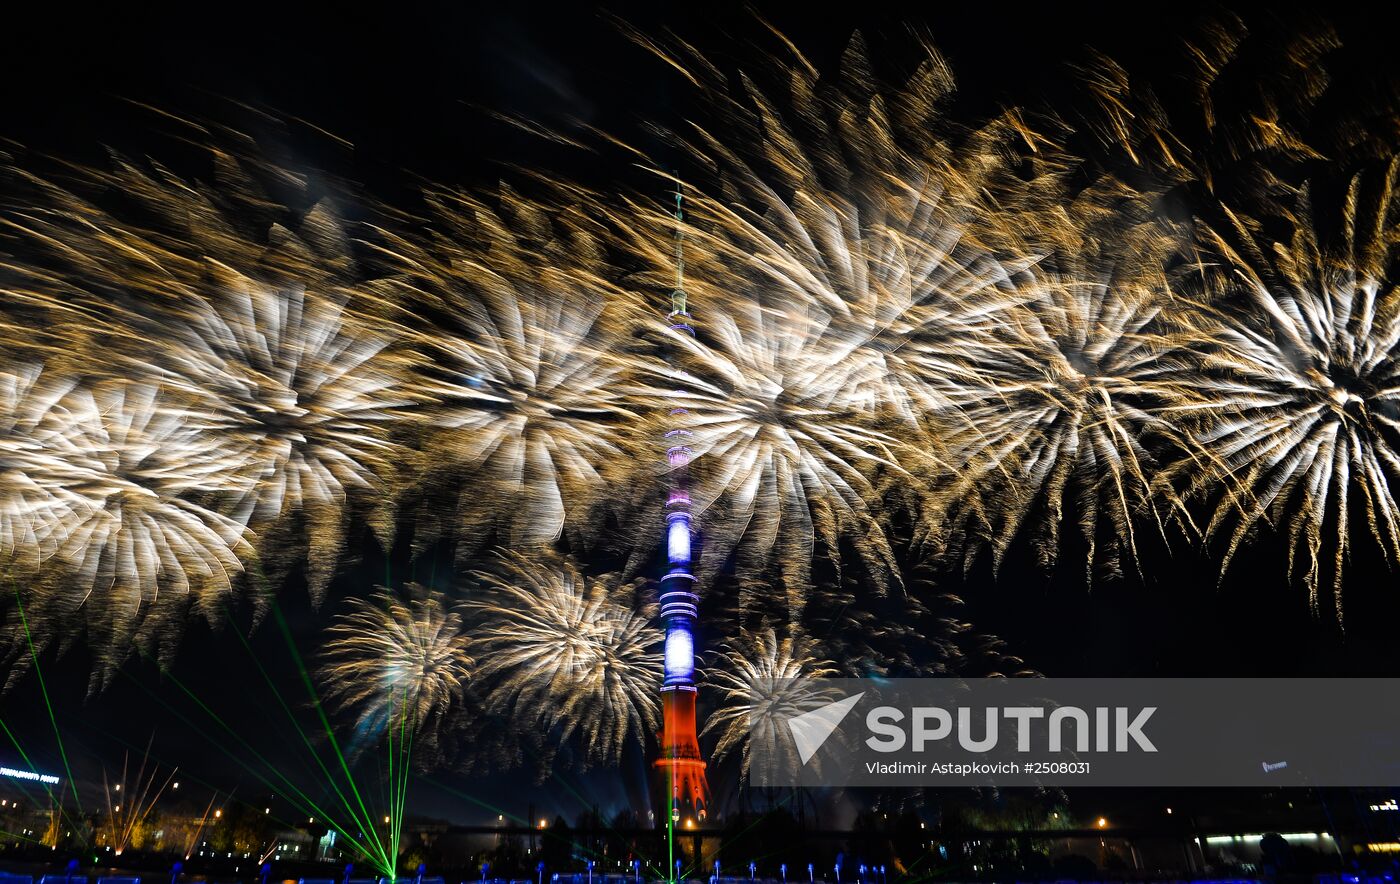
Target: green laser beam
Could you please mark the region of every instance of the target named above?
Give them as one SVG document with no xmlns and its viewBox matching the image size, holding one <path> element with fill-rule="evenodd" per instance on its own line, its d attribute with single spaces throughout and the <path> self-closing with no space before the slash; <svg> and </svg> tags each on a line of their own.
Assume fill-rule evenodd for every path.
<svg viewBox="0 0 1400 884">
<path fill-rule="evenodd" d="M 372 819 L 361 795 L 356 787 L 346 759 L 336 739 L 328 718 L 320 701 L 309 673 L 296 649 L 289 627 L 278 606 L 273 603 L 273 615 L 295 664 L 299 675 L 335 754 L 341 769 L 361 811 L 362 819 Z"/>
<path fill-rule="evenodd" d="M 284 792 L 295 803 L 299 798 L 302 811 L 327 820 L 342 834 L 347 842 L 373 863 L 375 854 L 346 833 L 346 828 L 334 823 L 334 815 L 322 809 L 318 803 L 299 788 L 266 759 L 231 726 L 220 717 L 201 700 L 181 681 L 171 673 L 164 671 L 165 677 L 179 689 L 217 724 L 237 740 L 256 759 L 281 780 L 281 786 L 275 784 L 262 775 L 255 766 L 225 750 L 225 754 L 232 758 L 263 784 L 275 790 Z M 133 677 L 119 671 L 193 730 L 214 745 L 221 745 L 213 737 Z"/>
<path fill-rule="evenodd" d="M 0 726 L 3 730 L 25 764 L 32 770 L 37 770 L 36 765 L 32 762 L 15 735 L 1 717 Z M 51 805 L 57 808 L 60 814 L 69 824 L 70 828 L 75 828 L 74 819 L 66 813 L 61 795 L 56 797 L 47 784 L 40 783 L 40 786 L 48 798 Z M 23 781 L 17 781 L 27 800 L 34 800 Z"/>
<path fill-rule="evenodd" d="M 335 776 L 327 767 L 268 672 L 259 659 L 241 630 L 234 630 L 273 695 L 307 748 L 309 753 L 342 806 L 361 832 L 369 831 L 369 840 L 374 848 L 374 852 L 360 848 L 366 859 L 383 871 L 388 859 L 378 837 L 378 833 L 349 772 L 334 736 L 323 713 L 320 717 L 332 745 L 341 761 L 348 785 L 363 813 L 358 815 L 337 782 Z M 294 661 L 306 682 L 316 708 L 320 711 L 319 702 L 290 636 L 289 630 L 274 603 L 274 611 Z M 319 810 L 318 815 L 334 823 L 334 816 Z"/>
<path fill-rule="evenodd" d="M 0 836 L 7 838 L 12 838 L 36 844 L 42 844 L 42 840 L 33 838 L 17 833 L 0 830 Z"/>
<path fill-rule="evenodd" d="M 307 670 L 297 650 L 289 627 L 275 601 L 272 606 L 273 616 L 285 641 L 320 722 L 327 736 L 343 774 L 360 810 L 358 819 L 369 822 L 364 828 L 369 831 L 389 876 L 393 877 L 396 861 L 389 861 L 379 840 L 377 829 L 373 826 L 373 819 L 355 782 L 347 761 L 342 751 Z M 354 810 L 342 799 L 351 815 L 355 817 Z M 339 792 L 332 778 L 332 786 Z"/>
<path fill-rule="evenodd" d="M 75 720 L 71 722 L 86 728 L 94 733 L 109 739 L 129 750 L 141 748 L 140 747 L 107 730 L 82 720 Z M 187 772 L 181 776 L 181 781 L 186 781 L 209 790 L 216 798 L 221 789 L 191 773 Z M 250 809 L 256 809 L 257 805 L 251 802 L 236 799 L 237 789 L 229 791 L 224 806 L 235 804 Z M 277 815 L 268 818 L 289 828 L 295 828 L 296 822 Z M 171 767 L 177 767 L 174 763 L 159 755 L 154 754 L 150 756 L 158 763 Z M 274 791 L 280 791 L 276 785 L 264 779 L 262 783 Z M 211 739 L 211 744 L 218 745 Z M 225 754 L 229 754 L 225 749 Z"/>
<path fill-rule="evenodd" d="M 32 635 L 28 625 L 20 591 L 16 587 L 15 594 L 16 602 L 27 644 L 55 738 L 61 756 L 78 812 L 82 814 L 82 804 L 76 788 L 65 747 L 55 719 L 53 708 L 32 639 Z"/>
</svg>

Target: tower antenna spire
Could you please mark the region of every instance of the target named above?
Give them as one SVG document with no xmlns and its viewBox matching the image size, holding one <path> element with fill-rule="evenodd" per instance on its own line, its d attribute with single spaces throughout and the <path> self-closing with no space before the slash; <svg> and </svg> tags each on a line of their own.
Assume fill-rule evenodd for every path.
<svg viewBox="0 0 1400 884">
<path fill-rule="evenodd" d="M 684 290 L 684 225 L 683 202 L 683 184 L 676 172 L 675 176 L 675 235 L 674 240 L 676 281 L 672 301 L 672 312 L 686 313 L 686 298 Z"/>
</svg>

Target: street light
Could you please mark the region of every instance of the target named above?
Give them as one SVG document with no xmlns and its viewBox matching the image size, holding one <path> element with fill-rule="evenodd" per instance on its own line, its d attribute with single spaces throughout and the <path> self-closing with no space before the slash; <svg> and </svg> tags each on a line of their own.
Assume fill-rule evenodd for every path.
<svg viewBox="0 0 1400 884">
<path fill-rule="evenodd" d="M 1108 825 L 1108 821 L 1103 817 L 1098 817 L 1096 824 L 1099 829 L 1105 829 Z"/>
</svg>

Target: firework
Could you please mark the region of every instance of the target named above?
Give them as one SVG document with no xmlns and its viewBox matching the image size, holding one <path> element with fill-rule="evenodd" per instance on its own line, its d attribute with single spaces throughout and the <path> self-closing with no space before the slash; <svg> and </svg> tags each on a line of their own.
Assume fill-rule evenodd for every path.
<svg viewBox="0 0 1400 884">
<path fill-rule="evenodd" d="M 167 319 L 173 342 L 163 354 L 166 381 L 191 403 L 190 421 L 217 444 L 217 456 L 248 480 L 240 494 L 225 494 L 232 514 L 261 533 L 271 533 L 299 518 L 308 548 L 308 577 L 314 594 L 321 593 L 334 571 L 343 541 L 347 509 L 353 494 L 380 497 L 396 449 L 387 432 L 395 409 L 402 404 L 396 378 L 382 359 L 387 340 L 366 330 L 363 323 L 349 317 L 342 297 L 309 293 L 298 287 L 274 288 L 232 273 L 223 279 L 212 299 L 190 300 L 181 307 L 182 317 Z"/>
<path fill-rule="evenodd" d="M 213 792 L 204 810 L 193 828 L 187 828 L 183 843 L 183 857 L 187 862 L 194 853 L 195 849 L 201 842 L 201 836 L 211 820 L 216 819 L 215 812 L 215 806 L 219 798 L 219 793 Z M 229 797 L 233 797 L 231 792 Z"/>
<path fill-rule="evenodd" d="M 8 168 L 21 199 L 6 206 L 5 229 L 11 250 L 23 253 L 26 260 L 9 262 L 7 314 L 17 311 L 52 337 L 54 327 L 67 333 L 70 350 L 80 345 L 69 365 L 99 375 L 146 367 L 153 359 L 149 351 L 167 311 L 209 299 L 221 285 L 246 276 L 274 289 L 300 281 L 304 287 L 327 294 L 353 277 L 348 242 L 327 202 L 297 211 L 269 197 L 259 180 L 306 190 L 307 185 L 285 170 L 211 146 L 212 183 L 188 181 L 157 164 L 148 169 L 117 157 L 110 170 L 82 167 L 64 168 L 67 187 L 20 169 Z M 249 147 L 234 133 L 235 150 Z"/>
<path fill-rule="evenodd" d="M 374 334 L 346 306 L 357 291 L 350 241 L 327 198 L 298 211 L 269 198 L 260 180 L 308 189 L 286 170 L 211 148 L 214 184 L 191 183 L 158 166 L 150 171 L 119 159 L 111 172 L 74 168 L 72 190 L 19 172 L 32 194 L 23 209 L 13 212 L 9 229 L 30 259 L 20 270 L 8 308 L 47 331 L 46 362 L 70 373 L 160 384 L 217 447 L 207 453 L 240 479 L 215 489 L 218 510 L 251 526 L 261 538 L 264 566 L 279 564 L 286 534 L 293 528 L 308 549 L 308 576 L 314 595 L 323 591 L 340 553 L 349 501 L 355 493 L 383 504 L 384 476 L 396 458 L 386 432 L 389 415 L 397 405 L 394 374 L 384 356 L 390 324 L 378 320 Z M 111 191 L 124 194 L 123 211 L 105 209 Z M 389 531 L 385 518 L 370 519 L 382 535 Z"/>
<path fill-rule="evenodd" d="M 709 681 L 718 691 L 720 706 L 708 719 L 701 736 L 717 735 L 713 758 L 717 760 L 738 751 L 743 772 L 749 775 L 754 741 L 759 741 L 761 756 L 768 758 L 791 757 L 779 753 L 778 746 L 792 744 L 786 723 L 792 718 L 832 702 L 836 695 L 818 680 L 840 675 L 832 661 L 822 658 L 818 644 L 800 633 L 779 639 L 776 630 L 769 628 L 731 640 L 721 655 L 717 666 L 712 667 Z"/>
<path fill-rule="evenodd" d="M 0 371 L 0 557 L 28 574 L 37 571 L 41 564 L 51 558 L 63 540 L 64 526 L 71 526 L 85 504 L 56 478 L 67 475 L 67 457 L 75 451 L 72 435 L 78 430 L 57 408 L 72 390 L 72 383 L 44 375 L 40 367 L 31 365 Z"/>
<path fill-rule="evenodd" d="M 676 138 L 703 168 L 715 169 L 715 181 L 700 181 L 688 197 L 685 250 L 689 297 L 701 336 L 695 344 L 678 335 L 670 344 L 681 352 L 682 405 L 691 413 L 697 495 L 706 509 L 709 564 L 742 543 L 742 559 L 755 567 L 776 560 L 801 583 L 816 549 L 838 561 L 844 542 L 854 549 L 877 585 L 899 578 L 887 537 L 879 526 L 882 479 L 910 485 L 912 473 L 933 475 L 942 469 L 936 437 L 923 434 L 925 416 L 950 407 L 940 386 L 959 361 L 963 338 L 982 334 L 1019 295 L 1008 279 L 1029 261 L 1003 262 L 978 241 L 997 239 L 974 220 L 977 203 L 1000 164 L 993 146 L 1015 134 L 1005 119 L 964 137 L 969 152 L 956 163 L 939 110 L 954 86 L 946 66 L 934 48 L 920 42 L 921 62 L 901 88 L 890 89 L 874 78 L 866 49 L 858 37 L 848 49 L 837 76 L 822 80 L 800 55 L 776 68 L 791 100 L 783 109 L 750 80 L 737 98 L 692 49 L 652 47 L 699 83 L 719 120 Z M 659 273 L 671 264 L 664 214 L 637 209 L 644 222 L 626 245 Z M 934 134 L 915 145 L 903 133 Z"/>
<path fill-rule="evenodd" d="M 1191 315 L 1210 345 L 1199 354 L 1208 379 L 1209 397 L 1200 407 L 1199 443 L 1214 455 L 1219 468 L 1197 477 L 1190 487 L 1219 501 L 1205 532 L 1225 544 L 1223 571 L 1239 549 L 1263 524 L 1273 524 L 1288 542 L 1290 575 L 1301 578 L 1315 609 L 1330 594 L 1339 620 L 1342 613 L 1341 581 L 1357 518 L 1391 563 L 1400 561 L 1400 512 L 1391 488 L 1400 475 L 1400 439 L 1396 435 L 1397 344 L 1400 340 L 1400 292 L 1391 276 L 1400 206 L 1393 196 L 1400 166 L 1393 161 L 1373 189 L 1358 174 L 1347 189 L 1339 225 L 1315 210 L 1307 188 L 1289 218 L 1292 238 L 1277 245 L 1264 238 L 1256 222 L 1232 215 L 1232 228 L 1206 233 L 1232 278 L 1234 299 L 1200 307 Z M 1329 241 L 1318 228 L 1338 231 Z M 1243 309 L 1231 309 L 1235 300 L 1243 300 Z"/>
<path fill-rule="evenodd" d="M 1354 149 L 1356 142 L 1384 130 L 1381 107 L 1347 108 L 1327 126 L 1310 125 L 1317 109 L 1331 102 L 1331 115 L 1350 102 L 1336 101 L 1328 68 L 1329 57 L 1342 45 L 1336 30 L 1320 20 L 1303 29 L 1258 20 L 1253 31 L 1234 13 L 1218 11 L 1199 20 L 1184 37 L 1175 77 L 1135 75 L 1121 62 L 1095 52 L 1076 69 L 1087 106 L 1080 109 L 1075 126 L 1094 138 L 1092 153 L 1111 168 L 1125 163 L 1172 183 L 1196 183 L 1217 194 L 1241 197 L 1288 187 L 1282 183 L 1303 163 Z M 1321 151 L 1301 135 L 1308 130 L 1330 143 Z"/>
<path fill-rule="evenodd" d="M 1038 675 L 1019 658 L 1009 654 L 1000 638 L 977 631 L 967 620 L 962 599 L 944 593 L 875 594 L 848 578 L 839 585 L 820 584 L 805 589 L 812 599 L 782 632 L 765 623 L 750 628 L 731 619 L 723 624 L 727 640 L 706 671 L 706 685 L 717 694 L 718 708 L 709 715 L 703 734 L 715 738 L 715 760 L 738 754 L 743 771 L 750 772 L 751 740 L 759 740 L 767 749 L 759 757 L 771 759 L 794 757 L 778 750 L 777 742 L 792 742 L 784 721 L 839 698 L 821 687 L 820 678 L 1018 677 Z"/>
<path fill-rule="evenodd" d="M 504 188 L 496 207 L 468 194 L 431 194 L 432 217 L 416 224 L 426 235 L 386 235 L 383 248 L 395 293 L 408 304 L 422 333 L 414 339 L 421 369 L 414 391 L 429 429 L 425 435 L 426 484 L 459 499 L 456 534 L 461 542 L 490 535 L 493 525 L 503 541 L 516 548 L 556 541 L 567 523 L 577 523 L 604 486 L 605 471 L 617 469 L 648 422 L 650 403 L 639 401 L 634 337 L 642 310 L 635 296 L 610 281 L 599 238 L 580 213 L 541 204 Z"/>
<path fill-rule="evenodd" d="M 634 605 L 635 586 L 618 586 L 614 580 L 584 576 L 569 562 L 544 563 L 515 554 L 502 554 L 498 569 L 476 573 L 488 593 L 487 599 L 473 603 L 480 679 L 489 683 L 487 703 L 497 713 L 510 716 L 521 733 L 552 732 L 561 744 L 576 736 L 582 744 L 580 754 L 587 762 L 617 762 L 626 746 L 643 744 L 660 722 L 656 688 L 663 677 L 658 654 L 663 634 L 650 623 L 655 613 L 651 605 L 639 609 Z"/>
<path fill-rule="evenodd" d="M 1159 500 L 1155 483 L 1163 461 L 1170 463 L 1186 445 L 1168 415 L 1195 399 L 1187 373 L 1187 336 L 1178 333 L 1171 318 L 1171 295 L 1164 278 L 1149 267 L 1073 261 L 1063 273 L 1044 265 L 1025 273 L 1026 299 L 1004 313 L 997 331 L 964 341 L 958 382 L 946 390 L 957 411 L 947 423 L 946 443 L 966 498 L 952 502 L 949 524 L 968 555 L 987 545 L 998 568 L 1014 539 L 1029 535 L 1041 566 L 1053 566 L 1062 548 L 1061 526 L 1073 525 L 1087 548 L 1086 569 L 1119 576 L 1124 561 L 1138 558 L 1137 524 L 1144 519 L 1161 533 L 1160 507 L 1172 509 L 1172 499 Z M 974 525 L 958 524 L 965 515 Z"/>
<path fill-rule="evenodd" d="M 383 588 L 369 599 L 350 599 L 349 611 L 338 616 L 327 630 L 319 676 L 326 700 L 339 708 L 357 711 L 357 733 L 405 726 L 413 735 L 430 732 L 462 701 L 475 664 L 460 605 L 433 591 L 411 583 L 402 596 Z"/>
<path fill-rule="evenodd" d="M 128 781 L 129 756 L 124 755 L 121 777 L 114 783 L 109 780 L 104 768 L 103 779 L 107 817 L 99 832 L 99 843 L 105 840 L 112 849 L 115 856 L 121 856 L 128 847 L 140 847 L 147 821 L 158 802 L 178 771 L 173 767 L 163 778 L 159 765 L 152 765 L 148 773 L 147 766 L 151 763 L 149 742 L 133 781 Z"/>
<path fill-rule="evenodd" d="M 73 497 L 54 535 L 58 540 L 50 568 L 32 587 L 34 631 L 39 643 L 80 632 L 85 624 L 103 669 L 107 674 L 128 655 L 130 639 L 159 639 L 166 654 L 174 649 L 167 632 L 191 605 L 211 620 L 219 617 L 250 550 L 244 526 L 201 502 L 241 482 L 225 472 L 210 440 L 192 425 L 189 414 L 150 385 L 108 382 L 89 389 L 75 389 L 54 412 L 62 414 L 67 426 L 47 435 L 46 469 L 41 480 Z"/>
<path fill-rule="evenodd" d="M 694 492 L 711 523 L 712 558 L 743 538 L 760 565 L 778 549 L 781 561 L 802 573 L 811 559 L 818 538 L 834 553 L 843 533 L 868 534 L 871 545 L 865 550 L 884 574 L 892 568 L 889 551 L 873 523 L 868 501 L 875 494 L 870 475 L 880 467 L 898 469 L 894 452 L 902 443 L 860 415 L 829 408 L 831 378 L 821 350 L 802 354 L 801 347 L 820 338 L 813 318 L 794 311 L 769 311 L 757 304 L 737 302 L 708 322 L 707 334 L 723 346 L 686 345 L 687 356 L 695 357 L 689 383 L 674 399 L 689 412 L 690 444 L 696 455 Z M 717 518 L 726 514 L 714 502 L 720 501 L 733 522 L 727 526 Z"/>
<path fill-rule="evenodd" d="M 210 183 L 118 158 L 110 172 L 65 168 L 63 185 L 12 169 L 19 196 L 6 199 L 0 355 L 0 556 L 25 581 L 38 639 L 86 633 L 110 668 L 133 640 L 173 642 L 191 605 L 213 618 L 250 570 L 306 564 L 313 599 L 321 598 L 354 528 L 367 521 L 387 548 L 409 503 L 415 553 L 444 538 L 467 560 L 491 543 L 517 550 L 478 576 L 488 595 L 466 607 L 420 588 L 359 601 L 332 628 L 324 678 L 330 700 L 355 713 L 362 730 L 402 715 L 415 731 L 451 730 L 477 696 L 521 733 L 548 733 L 590 761 L 613 761 L 657 724 L 658 639 L 628 583 L 658 547 L 634 526 L 662 521 L 627 505 L 661 508 L 663 432 L 681 432 L 693 453 L 683 490 L 697 520 L 698 577 L 734 639 L 723 659 L 738 679 L 766 670 L 919 675 L 1021 666 L 931 593 L 884 593 L 916 571 L 903 550 L 967 567 L 988 557 L 996 570 L 1025 545 L 1044 568 L 1083 554 L 1089 580 L 1130 570 L 1171 519 L 1225 546 L 1224 567 L 1263 525 L 1279 530 L 1315 605 L 1340 583 L 1358 517 L 1391 562 L 1400 562 L 1394 360 L 1400 328 L 1393 281 L 1395 167 L 1375 194 L 1353 181 L 1335 243 L 1307 193 L 1282 219 L 1242 210 L 1204 230 L 1205 261 L 1171 221 L 1174 198 L 1222 197 L 1288 198 L 1300 164 L 1321 158 L 1294 130 L 1322 102 L 1331 32 L 1280 42 L 1286 73 L 1258 79 L 1239 23 L 1223 16 L 1191 44 L 1193 98 L 1157 98 L 1122 67 L 1099 57 L 1080 69 L 1091 108 L 1047 138 L 1055 119 L 1008 111 L 974 130 L 944 117 L 955 86 L 944 59 L 921 38 L 873 56 L 858 35 L 826 76 L 787 44 L 757 70 L 732 78 L 687 46 L 646 43 L 697 87 L 697 123 L 663 135 L 689 163 L 682 219 L 657 194 L 599 193 L 541 172 L 489 194 L 429 189 L 418 214 L 363 206 L 376 220 L 352 238 L 318 183 L 252 159 L 246 138 L 212 154 Z M 623 578 L 592 578 L 552 553 L 600 546 L 627 561 Z M 689 311 L 662 322 L 663 291 L 678 288 L 677 232 Z M 737 752 L 738 711 L 712 722 L 723 753 Z M 903 57 L 916 62 L 894 86 L 881 77 Z M 1081 161 L 1065 146 L 1088 140 L 1100 156 Z M 1201 111 L 1201 121 L 1172 120 L 1167 107 Z M 1185 502 L 1203 498 L 1210 516 L 1194 521 Z M 1372 135 L 1338 130 L 1371 150 Z M 738 682 L 717 677 L 731 704 Z M 780 709 L 807 701 L 772 695 Z M 1204 291 L 1183 297 L 1189 275 Z"/>
</svg>

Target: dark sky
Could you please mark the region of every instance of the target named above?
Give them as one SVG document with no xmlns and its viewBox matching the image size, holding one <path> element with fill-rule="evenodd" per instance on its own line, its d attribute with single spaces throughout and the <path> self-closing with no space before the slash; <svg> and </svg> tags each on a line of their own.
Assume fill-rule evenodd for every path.
<svg viewBox="0 0 1400 884">
<path fill-rule="evenodd" d="M 690 113 L 678 77 L 619 36 L 608 13 L 648 30 L 670 27 L 726 60 L 742 57 L 755 24 L 738 5 L 703 3 L 545 4 L 524 0 L 488 7 L 474 3 L 310 4 L 257 2 L 227 4 L 109 4 L 83 13 L 60 4 L 30 4 L 28 23 L 7 29 L 0 52 L 0 83 L 6 84 L 0 135 L 26 148 L 73 160 L 100 161 L 107 145 L 129 154 L 179 158 L 173 127 L 131 101 L 202 119 L 223 120 L 283 146 L 300 162 L 360 181 L 390 201 L 413 188 L 413 175 L 448 183 L 489 184 L 506 163 L 543 163 L 600 181 L 628 174 L 625 168 L 597 168 L 588 158 L 551 148 L 487 116 L 493 110 L 560 127 L 574 117 L 645 144 L 641 122 L 675 123 Z M 1190 552 L 1152 558 L 1145 577 L 1087 589 L 1069 567 L 1053 580 L 1013 566 L 996 581 L 982 571 L 943 587 L 966 598 L 970 619 L 1048 675 L 1400 674 L 1392 644 L 1397 611 L 1393 576 L 1363 560 L 1357 566 L 1348 634 L 1313 620 L 1301 589 L 1286 583 L 1279 546 L 1266 542 L 1219 585 L 1210 561 Z M 821 67 L 829 68 L 856 27 L 877 38 L 906 20 L 925 25 L 949 57 L 962 87 L 957 110 L 971 120 L 1004 104 L 1028 102 L 1072 88 L 1065 68 L 1093 46 L 1168 85 L 1177 80 L 1180 35 L 1205 8 L 1196 4 L 1117 3 L 1076 9 L 1064 4 L 922 3 L 900 8 L 861 2 L 829 10 L 814 2 L 763 11 Z M 114 741 L 141 747 L 154 729 L 158 754 L 254 794 L 260 789 L 233 760 L 247 752 L 198 740 L 162 710 L 167 703 L 213 728 L 151 664 L 134 664 L 105 691 L 84 700 L 87 661 L 81 650 L 49 665 L 49 688 L 74 761 L 94 776 L 98 759 L 115 760 Z M 214 700 L 223 719 L 275 758 L 297 756 L 271 694 L 251 673 L 250 652 L 280 674 L 279 690 L 301 703 L 282 637 L 265 622 L 247 649 L 230 634 L 193 627 L 172 672 L 198 696 Z M 1398 55 L 1385 36 L 1389 28 L 1366 11 L 1328 6 L 1349 47 L 1342 76 L 1363 79 Z M 37 685 L 32 678 L 0 701 L 0 711 L 48 766 L 58 763 L 43 727 Z M 385 571 L 384 557 L 366 541 L 363 563 L 333 587 L 333 599 L 364 588 Z M 281 598 L 297 641 L 305 648 L 320 618 L 294 586 Z M 233 105 L 241 102 L 330 131 L 354 146 L 346 149 L 309 128 L 257 121 Z M 441 779 L 445 785 L 477 794 L 500 794 L 504 780 Z M 1263 31 L 1305 15 L 1291 10 L 1246 14 Z M 623 797 L 599 777 L 578 786 L 604 805 Z M 443 812 L 475 820 L 470 802 L 443 798 Z"/>
</svg>

